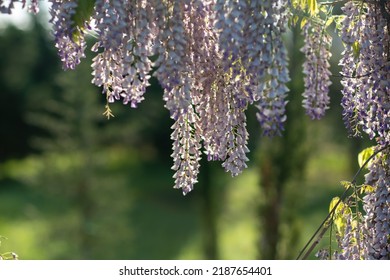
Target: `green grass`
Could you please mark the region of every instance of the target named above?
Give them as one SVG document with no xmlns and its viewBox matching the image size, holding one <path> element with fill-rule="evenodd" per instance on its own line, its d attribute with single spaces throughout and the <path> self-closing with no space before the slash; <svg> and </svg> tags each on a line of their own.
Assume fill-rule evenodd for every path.
<svg viewBox="0 0 390 280">
<path fill-rule="evenodd" d="M 348 151 L 341 146 L 333 145 L 327 145 L 324 149 L 316 151 L 312 156 L 308 164 L 307 177 L 304 188 L 305 192 L 301 209 L 300 214 L 301 219 L 304 224 L 302 232 L 303 239 L 302 248 L 315 232 L 329 212 L 329 205 L 333 197 L 340 196 L 344 190 L 339 181 L 347 180 L 351 180 L 351 175 L 348 170 L 349 164 Z M 330 233 L 329 230 L 310 256 L 311 259 L 315 259 L 314 255 L 320 248 L 329 248 L 329 237 Z"/>
<path fill-rule="evenodd" d="M 101 152 L 93 161 L 96 165 L 89 188 L 92 211 L 86 222 L 82 215 L 82 205 L 78 202 L 77 185 L 79 173 L 69 173 L 65 182 L 43 182 L 44 186 L 34 186 L 26 185 L 15 180 L 1 180 L 0 185 L 0 234 L 9 238 L 1 243 L 0 252 L 14 251 L 23 259 L 78 259 L 82 258 L 103 259 L 203 259 L 203 229 L 199 206 L 199 189 L 183 197 L 180 190 L 174 190 L 171 166 L 149 157 L 145 159 L 133 150 L 116 149 Z M 217 222 L 219 255 L 220 259 L 255 259 L 257 255 L 258 234 L 261 230 L 257 213 L 258 202 L 262 200 L 256 168 L 250 168 L 237 177 L 232 178 L 220 168 L 213 170 L 214 193 L 218 216 Z M 347 174 L 348 158 L 340 147 L 335 146 L 313 155 L 308 163 L 307 180 L 298 186 L 301 192 L 295 206 L 298 210 L 297 223 L 301 236 L 291 248 L 301 248 L 326 216 L 331 198 L 340 194 L 343 190 L 338 181 L 349 179 Z M 87 236 L 93 248 L 89 253 L 83 252 L 80 232 Z M 23 171 L 23 162 L 14 166 L 13 174 Z M 319 247 L 328 245 L 328 240 L 324 239 Z M 289 250 L 289 244 L 283 244 L 283 250 Z M 288 253 L 293 256 L 298 254 L 299 250 Z M 286 234 L 292 229 L 285 228 Z"/>
</svg>

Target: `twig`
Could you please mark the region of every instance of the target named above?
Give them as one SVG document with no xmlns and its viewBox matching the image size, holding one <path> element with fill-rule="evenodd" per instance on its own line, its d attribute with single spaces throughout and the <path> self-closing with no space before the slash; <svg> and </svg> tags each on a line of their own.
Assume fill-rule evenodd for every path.
<svg viewBox="0 0 390 280">
<path fill-rule="evenodd" d="M 350 1 L 348 0 L 341 0 L 337 1 L 333 1 L 325 2 L 320 2 L 317 4 L 322 5 L 330 5 L 334 6 L 340 3 L 344 3 Z"/>
<path fill-rule="evenodd" d="M 342 75 L 337 75 L 333 74 L 332 77 L 345 78 L 357 79 L 367 77 L 373 74 L 377 71 L 384 69 L 386 65 L 390 63 L 388 62 L 386 62 L 386 63 L 377 69 L 373 70 L 370 72 L 357 76 L 350 76 L 344 75 L 340 74 Z"/>
<path fill-rule="evenodd" d="M 341 196 L 340 198 L 320 225 L 313 235 L 309 240 L 301 251 L 296 259 L 298 260 L 300 259 L 304 260 L 308 258 L 308 257 L 321 240 L 331 224 L 333 223 L 333 219 L 330 219 L 334 214 L 339 204 L 344 201 L 347 196 L 348 191 L 351 189 L 351 186 L 355 185 L 358 176 L 372 158 L 373 158 L 381 152 L 390 147 L 389 146 L 385 146 L 380 149 L 374 152 L 362 165 L 356 173 L 352 179 L 351 183 Z M 312 245 L 309 248 L 305 254 L 305 250 L 306 250 L 310 244 Z M 301 258 L 302 254 L 304 256 Z M 328 224 L 328 220 L 330 220 Z M 314 240 L 312 244 L 311 243 Z"/>
</svg>

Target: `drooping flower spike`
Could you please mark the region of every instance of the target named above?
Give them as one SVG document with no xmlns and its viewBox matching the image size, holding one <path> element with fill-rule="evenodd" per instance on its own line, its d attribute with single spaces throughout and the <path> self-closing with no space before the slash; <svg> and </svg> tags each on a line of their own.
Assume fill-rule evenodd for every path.
<svg viewBox="0 0 390 280">
<path fill-rule="evenodd" d="M 93 61 L 93 83 L 101 87 L 109 102 L 120 100 L 134 108 L 142 101 L 151 76 L 155 76 L 164 89 L 163 100 L 174 122 L 172 135 L 174 164 L 173 168 L 176 172 L 176 188 L 191 190 L 198 174 L 199 160 L 203 153 L 210 160 L 219 160 L 232 175 L 238 175 L 246 166 L 248 133 L 246 129 L 246 110 L 252 104 L 258 108 L 257 118 L 265 136 L 281 135 L 286 118 L 285 111 L 289 78 L 287 52 L 282 38 L 286 32 L 286 25 L 291 17 L 292 0 L 256 0 L 252 1 L 236 0 L 166 0 L 136 1 L 114 0 L 50 0 L 50 15 L 55 43 L 64 68 L 75 69 L 85 55 L 86 43 L 85 38 L 90 30 L 94 30 L 96 41 L 92 48 L 96 55 Z M 383 15 L 390 4 L 377 1 L 366 3 L 347 1 L 342 9 L 345 15 L 341 35 L 345 48 L 341 62 L 342 72 L 344 121 L 347 127 L 356 132 L 363 131 L 383 145 L 390 143 L 389 130 L 389 43 L 388 21 Z M 316 119 L 323 117 L 329 104 L 328 92 L 330 83 L 329 60 L 330 37 L 326 33 L 324 27 L 307 21 L 303 29 L 306 44 L 302 49 L 307 59 L 304 65 L 305 85 L 303 105 L 311 118 Z M 0 0 L 0 12 L 11 13 L 16 1 Z M 38 0 L 23 0 L 23 5 L 29 7 L 31 12 L 39 12 Z"/>
</svg>

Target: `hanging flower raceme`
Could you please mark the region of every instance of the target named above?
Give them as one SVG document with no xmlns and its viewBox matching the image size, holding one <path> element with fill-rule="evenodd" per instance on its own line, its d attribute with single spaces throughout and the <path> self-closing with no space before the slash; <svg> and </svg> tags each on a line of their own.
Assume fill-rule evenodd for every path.
<svg viewBox="0 0 390 280">
<path fill-rule="evenodd" d="M 304 45 L 301 50 L 305 55 L 305 61 L 303 65 L 303 72 L 305 75 L 304 82 L 305 86 L 303 106 L 306 110 L 306 113 L 313 119 L 319 119 L 324 116 L 330 101 L 328 94 L 331 83 L 330 78 L 331 73 L 329 69 L 330 67 L 329 60 L 331 56 L 330 49 L 331 41 L 331 37 L 325 32 L 324 27 L 318 24 L 307 21 L 303 27 Z"/>
<path fill-rule="evenodd" d="M 27 5 L 27 10 L 31 13 L 36 14 L 40 11 L 39 10 L 38 0 L 29 0 L 31 1 L 23 0 L 0 0 L 0 13 L 9 14 L 11 14 L 13 9 L 15 8 L 15 3 L 19 3 L 21 2 L 23 8 L 25 8 Z M 4 2 L 8 2 L 9 3 L 4 3 Z"/>
<path fill-rule="evenodd" d="M 390 259 L 390 245 L 389 241 L 390 233 L 390 184 L 389 180 L 390 174 L 390 158 L 379 155 L 369 166 L 369 172 L 365 177 L 365 183 L 373 187 L 373 190 L 363 198 L 364 204 L 364 209 L 366 213 L 364 219 L 364 250 L 365 259 Z"/>
<path fill-rule="evenodd" d="M 259 111 L 257 114 L 257 118 L 263 130 L 264 135 L 271 136 L 278 135 L 280 136 L 283 130 L 283 125 L 286 120 L 285 108 L 287 103 L 286 98 L 286 93 L 288 90 L 286 84 L 289 80 L 289 77 L 287 65 L 287 54 L 284 46 L 281 40 L 275 38 L 274 43 L 277 47 L 272 55 L 272 63 L 270 67 L 267 71 L 268 77 L 268 81 L 263 85 L 258 85 L 263 89 L 257 107 Z"/>
<path fill-rule="evenodd" d="M 178 116 L 173 126 L 172 127 L 173 131 L 170 138 L 173 140 L 173 151 L 172 156 L 174 163 L 172 169 L 176 171 L 174 175 L 175 181 L 175 188 L 181 189 L 184 195 L 191 191 L 197 182 L 197 178 L 199 171 L 199 163 L 201 155 L 200 149 L 201 149 L 198 117 L 191 106 L 185 113 Z"/>
<path fill-rule="evenodd" d="M 285 111 L 288 76 L 286 51 L 282 38 L 288 18 L 288 0 L 223 1 L 215 0 L 130 1 L 116 0 L 50 0 L 50 21 L 53 25 L 55 43 L 64 68 L 73 70 L 83 57 L 86 46 L 85 36 L 92 28 L 97 40 L 91 50 L 97 53 L 93 61 L 93 83 L 101 87 L 109 103 L 119 100 L 134 107 L 141 102 L 152 75 L 156 77 L 164 90 L 163 98 L 173 120 L 172 132 L 175 188 L 181 188 L 184 194 L 189 192 L 197 181 L 202 148 L 208 159 L 221 161 L 225 170 L 235 176 L 247 167 L 248 137 L 245 113 L 249 105 L 255 103 L 259 110 L 257 117 L 265 135 L 280 135 L 286 118 Z M 0 1 L 1 12 L 10 12 L 15 1 L 9 1 L 8 5 Z M 30 9 L 37 12 L 37 0 L 31 0 Z"/>
<path fill-rule="evenodd" d="M 85 25 L 77 25 L 76 20 L 78 15 L 78 6 L 77 2 L 70 0 L 50 0 L 51 3 L 50 12 L 51 17 L 50 22 L 53 26 L 53 31 L 55 39 L 55 45 L 58 50 L 58 53 L 63 64 L 63 69 L 74 69 L 80 62 L 82 57 L 86 57 L 84 53 L 86 46 L 84 29 Z"/>
<path fill-rule="evenodd" d="M 192 190 L 198 179 L 201 156 L 204 152 L 208 160 L 221 161 L 225 170 L 235 177 L 247 167 L 248 139 L 249 135 L 246 126 L 246 111 L 253 103 L 258 109 L 256 116 L 265 136 L 281 135 L 286 120 L 287 86 L 289 79 L 287 52 L 282 38 L 286 31 L 286 25 L 291 17 L 290 11 L 298 7 L 312 16 L 303 26 L 305 44 L 302 50 L 306 58 L 303 66 L 305 88 L 303 106 L 312 120 L 323 117 L 329 104 L 330 73 L 329 66 L 331 38 L 326 32 L 327 22 L 322 26 L 318 23 L 325 10 L 318 9 L 317 4 L 325 6 L 332 3 L 312 1 L 268 0 L 149 0 L 49 0 L 54 39 L 64 69 L 74 69 L 85 55 L 87 33 L 93 30 L 97 39 L 91 50 L 97 54 L 93 60 L 93 83 L 101 88 L 108 102 L 120 101 L 135 108 L 142 101 L 151 76 L 156 76 L 164 91 L 163 99 L 173 121 L 171 138 L 173 142 L 172 152 L 175 187 L 186 194 Z M 343 6 L 344 17 L 341 23 L 341 38 L 345 48 L 341 60 L 343 118 L 346 126 L 354 136 L 364 133 L 377 141 L 379 147 L 388 147 L 390 143 L 390 1 L 374 0 L 370 1 L 335 1 Z M 340 236 L 341 252 L 336 255 L 337 259 L 390 259 L 389 237 L 390 233 L 390 190 L 389 186 L 390 162 L 387 155 L 375 157 L 365 181 L 374 189 L 363 198 L 364 215 L 361 232 L 355 225 L 356 217 L 347 216 L 344 235 Z M 33 14 L 39 11 L 38 0 L 0 0 L 0 12 L 10 14 L 18 1 Z"/>
<path fill-rule="evenodd" d="M 389 27 L 388 21 L 383 16 L 379 3 L 374 2 L 363 5 L 354 2 L 350 2 L 345 5 L 344 10 L 346 16 L 343 22 L 343 27 L 341 33 L 341 37 L 345 46 L 343 57 L 340 62 L 342 69 L 341 73 L 343 77 L 341 82 L 343 86 L 343 97 L 342 101 L 344 120 L 352 135 L 359 135 L 363 130 L 371 139 L 376 138 L 377 142 L 382 145 L 390 145 L 390 99 L 389 95 L 390 89 L 390 63 L 389 50 L 390 46 Z"/>
<path fill-rule="evenodd" d="M 257 106 L 259 110 L 257 117 L 265 136 L 280 135 L 286 118 L 285 113 L 287 87 L 286 83 L 290 80 L 287 68 L 287 57 L 285 47 L 281 39 L 284 32 L 288 16 L 287 1 L 254 0 L 249 2 L 243 1 L 217 1 L 215 6 L 216 12 L 216 21 L 215 26 L 219 35 L 219 45 L 222 51 L 223 67 L 227 72 L 230 68 L 232 75 L 231 79 L 240 83 L 236 88 L 240 88 L 237 98 L 245 100 L 249 103 L 258 102 Z"/>
<path fill-rule="evenodd" d="M 11 14 L 13 9 L 14 9 L 16 1 L 17 2 L 19 1 L 15 0 L 11 0 L 7 2 L 8 1 L 0 0 L 0 12 L 4 14 Z"/>
<path fill-rule="evenodd" d="M 28 6 L 28 11 L 34 14 L 40 13 L 39 12 L 39 8 L 38 1 L 40 0 L 30 0 L 30 4 Z M 26 5 L 27 0 L 23 0 L 23 5 Z"/>
<path fill-rule="evenodd" d="M 97 0 L 95 6 L 95 11 L 93 17 L 95 22 L 99 40 L 93 47 L 93 51 L 97 52 L 101 51 L 93 60 L 92 68 L 94 77 L 92 82 L 99 86 L 103 86 L 103 93 L 106 94 L 109 102 L 116 100 L 122 99 L 124 104 L 129 104 L 134 107 L 144 99 L 143 95 L 149 85 L 150 74 L 152 67 L 152 63 L 150 57 L 154 54 L 152 50 L 153 44 L 155 37 L 152 27 L 151 19 L 153 15 L 152 8 L 147 1 L 141 1 L 137 4 L 128 2 L 124 3 L 120 0 L 112 1 Z"/>
</svg>

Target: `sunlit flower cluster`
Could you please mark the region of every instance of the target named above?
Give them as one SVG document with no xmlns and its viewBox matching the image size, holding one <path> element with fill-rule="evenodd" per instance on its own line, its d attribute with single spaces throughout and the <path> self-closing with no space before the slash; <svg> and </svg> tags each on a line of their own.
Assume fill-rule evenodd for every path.
<svg viewBox="0 0 390 280">
<path fill-rule="evenodd" d="M 115 0 L 51 0 L 50 15 L 55 43 L 64 68 L 73 70 L 85 55 L 87 33 L 93 33 L 96 40 L 91 49 L 96 53 L 92 65 L 93 83 L 101 88 L 109 103 L 119 100 L 135 108 L 144 98 L 144 94 L 152 76 L 156 77 L 164 90 L 163 99 L 174 123 L 172 129 L 175 188 L 181 188 L 185 194 L 194 188 L 199 170 L 199 162 L 203 153 L 210 160 L 222 161 L 222 166 L 235 177 L 246 167 L 248 134 L 246 127 L 246 111 L 249 105 L 257 106 L 258 111 L 256 115 L 264 135 L 281 135 L 286 120 L 287 86 L 289 79 L 287 52 L 282 38 L 286 31 L 286 25 L 291 16 L 291 0 L 255 0 L 251 1 L 235 0 L 139 0 L 135 1 Z M 345 14 L 341 35 L 345 48 L 341 62 L 342 73 L 344 119 L 347 126 L 354 132 L 363 131 L 383 145 L 390 143 L 389 128 L 390 123 L 389 70 L 389 43 L 388 23 L 383 15 L 382 1 L 346 1 L 343 10 Z M 304 66 L 305 88 L 303 105 L 311 119 L 322 118 L 329 103 L 328 93 L 330 82 L 329 60 L 331 39 L 322 25 L 310 20 L 302 27 L 306 45 L 301 49 L 307 58 Z M 10 0 L 0 0 L 0 12 L 10 14 L 16 1 Z M 22 4 L 35 14 L 39 9 L 37 0 L 23 0 Z"/>
<path fill-rule="evenodd" d="M 36 14 L 40 11 L 39 10 L 38 0 L 28 0 L 30 1 L 24 0 L 0 0 L 0 13 L 11 14 L 13 9 L 15 8 L 15 3 L 17 2 L 21 2 L 23 8 L 27 6 L 29 12 Z"/>
<path fill-rule="evenodd" d="M 344 109 L 344 120 L 347 127 L 353 135 L 360 135 L 363 130 L 371 139 L 376 138 L 377 142 L 382 145 L 386 145 L 390 144 L 390 66 L 389 47 L 390 48 L 389 24 L 383 16 L 378 3 L 368 3 L 364 5 L 353 2 L 348 2 L 343 9 L 346 16 L 344 20 L 341 35 L 345 48 L 340 64 L 343 67 L 341 73 L 343 77 L 341 82 L 343 86 L 343 94 L 342 105 Z M 390 9 L 390 2 L 387 4 Z"/>
<path fill-rule="evenodd" d="M 369 172 L 365 175 L 365 183 L 358 188 L 363 188 L 365 194 L 362 199 L 364 214 L 357 210 L 353 214 L 349 209 L 344 216 L 345 221 L 345 225 L 342 233 L 337 237 L 341 252 L 334 252 L 334 259 L 345 259 L 352 260 L 367 259 L 386 260 L 390 259 L 390 184 L 389 180 L 390 174 L 390 159 L 386 156 L 390 151 L 385 147 L 380 149 L 368 165 Z M 356 197 L 349 200 L 355 206 L 359 206 Z"/>
<path fill-rule="evenodd" d="M 345 17 L 342 23 L 341 36 L 345 49 L 342 54 L 342 58 L 340 62 L 342 78 L 341 83 L 343 87 L 342 92 L 343 96 L 342 101 L 344 121 L 352 136 L 360 136 L 363 132 L 368 135 L 370 139 L 375 139 L 379 148 L 387 147 L 390 143 L 390 38 L 389 34 L 390 20 L 390 3 L 386 1 L 373 1 L 365 3 L 350 1 L 344 5 L 343 10 Z M 369 192 L 363 199 L 363 208 L 365 213 L 360 228 L 353 228 L 351 223 L 347 228 L 341 246 L 342 251 L 338 258 L 343 259 L 390 259 L 390 190 L 389 186 L 390 166 L 388 156 L 381 153 L 369 166 L 370 172 L 366 175 L 365 184 L 373 187 L 373 191 Z"/>
<path fill-rule="evenodd" d="M 365 181 L 366 184 L 374 187 L 373 191 L 369 193 L 363 198 L 364 202 L 365 217 L 364 218 L 364 253 L 365 259 L 390 259 L 390 183 L 389 179 L 390 175 L 390 160 L 388 157 L 378 156 L 376 160 L 369 167 L 370 171 L 366 176 Z"/>
<path fill-rule="evenodd" d="M 331 73 L 329 69 L 330 67 L 329 60 L 331 56 L 330 50 L 331 40 L 331 36 L 325 32 L 324 27 L 318 24 L 313 24 L 308 20 L 303 27 L 304 40 L 305 44 L 301 50 L 305 55 L 305 61 L 303 67 L 303 72 L 305 76 L 304 80 L 305 86 L 303 106 L 306 110 L 306 113 L 313 119 L 319 119 L 323 117 L 330 101 L 329 95 L 329 87 L 331 84 L 330 77 Z"/>
<path fill-rule="evenodd" d="M 334 254 L 334 259 L 343 259 L 354 260 L 365 259 L 386 260 L 390 259 L 390 184 L 389 180 L 390 174 L 390 159 L 388 158 L 389 148 L 384 147 L 376 151 L 377 153 L 367 166 L 369 171 L 365 176 L 365 183 L 358 188 L 363 188 L 365 194 L 361 200 L 364 212 L 363 214 L 357 209 L 360 203 L 356 200 L 356 196 L 349 202 L 354 201 L 355 214 L 350 211 L 344 216 L 346 224 L 341 235 L 337 235 L 339 246 L 341 251 Z"/>
<path fill-rule="evenodd" d="M 287 53 L 282 38 L 288 18 L 287 0 L 226 1 L 210 0 L 158 1 L 88 0 L 84 5 L 92 4 L 93 8 L 87 20 L 80 18 L 83 14 L 77 0 L 51 0 L 52 5 L 50 11 L 56 45 L 65 69 L 74 69 L 83 57 L 86 46 L 85 36 L 92 28 L 97 39 L 91 50 L 97 53 L 93 61 L 93 83 L 101 87 L 109 103 L 118 100 L 135 108 L 142 101 L 151 76 L 155 75 L 164 90 L 163 98 L 173 120 L 172 132 L 175 188 L 181 188 L 184 194 L 189 192 L 197 181 L 202 153 L 210 160 L 222 161 L 222 166 L 235 177 L 246 167 L 248 149 L 247 144 L 249 136 L 246 127 L 246 111 L 249 105 L 254 103 L 258 109 L 257 117 L 265 135 L 280 135 L 286 118 L 285 113 L 288 73 Z"/>
<path fill-rule="evenodd" d="M 288 90 L 285 84 L 290 80 L 287 67 L 287 57 L 285 47 L 282 41 L 282 35 L 285 31 L 285 26 L 288 16 L 287 1 L 216 1 L 217 16 L 215 25 L 219 34 L 219 45 L 222 49 L 223 61 L 223 69 L 230 69 L 237 82 L 237 86 L 242 87 L 240 98 L 250 103 L 256 102 L 259 110 L 257 118 L 263 130 L 263 134 L 271 136 L 281 134 L 285 120 L 286 93 Z"/>
<path fill-rule="evenodd" d="M 340 64 L 342 68 L 342 73 L 343 96 L 342 101 L 344 120 L 347 127 L 352 135 L 359 135 L 363 132 L 378 143 L 378 149 L 388 146 L 390 142 L 390 39 L 389 31 L 390 23 L 390 2 L 374 1 L 364 4 L 350 1 L 343 8 L 345 15 L 342 25 L 341 38 L 345 47 Z M 363 198 L 364 222 L 358 236 L 349 237 L 349 242 L 343 246 L 343 258 L 354 259 L 360 258 L 369 259 L 390 259 L 390 184 L 389 180 L 390 174 L 390 164 L 387 153 L 383 152 L 371 163 L 369 168 L 370 172 L 366 175 L 365 184 L 373 186 L 374 190 L 370 192 Z M 361 242 L 355 242 L 359 236 Z"/>
<path fill-rule="evenodd" d="M 152 63 L 149 57 L 153 55 L 152 48 L 155 37 L 153 26 L 150 17 L 152 13 L 150 3 L 146 1 L 137 4 L 133 2 L 117 0 L 113 1 L 97 0 L 95 4 L 95 9 L 93 15 L 95 23 L 98 40 L 92 48 L 93 51 L 98 53 L 93 60 L 93 83 L 103 87 L 103 93 L 107 95 L 107 99 L 111 102 L 122 99 L 123 103 L 136 107 L 138 103 L 144 99 L 143 95 L 149 85 L 150 73 L 152 67 Z"/>
<path fill-rule="evenodd" d="M 84 53 L 86 46 L 86 44 L 83 32 L 81 28 L 76 26 L 73 17 L 76 13 L 77 3 L 71 0 L 50 0 L 52 5 L 50 11 L 51 18 L 50 21 L 53 25 L 53 31 L 55 39 L 55 44 L 58 50 L 58 53 L 65 69 L 74 69 L 80 62 L 81 58 L 85 57 Z M 78 34 L 76 39 L 76 33 Z"/>
<path fill-rule="evenodd" d="M 338 236 L 338 241 L 342 252 L 334 252 L 334 259 L 345 260 L 359 260 L 362 258 L 363 246 L 364 246 L 363 237 L 361 233 L 363 229 L 360 225 L 360 228 L 354 218 L 350 212 L 345 218 L 346 222 L 345 230 L 342 236 Z"/>
</svg>

